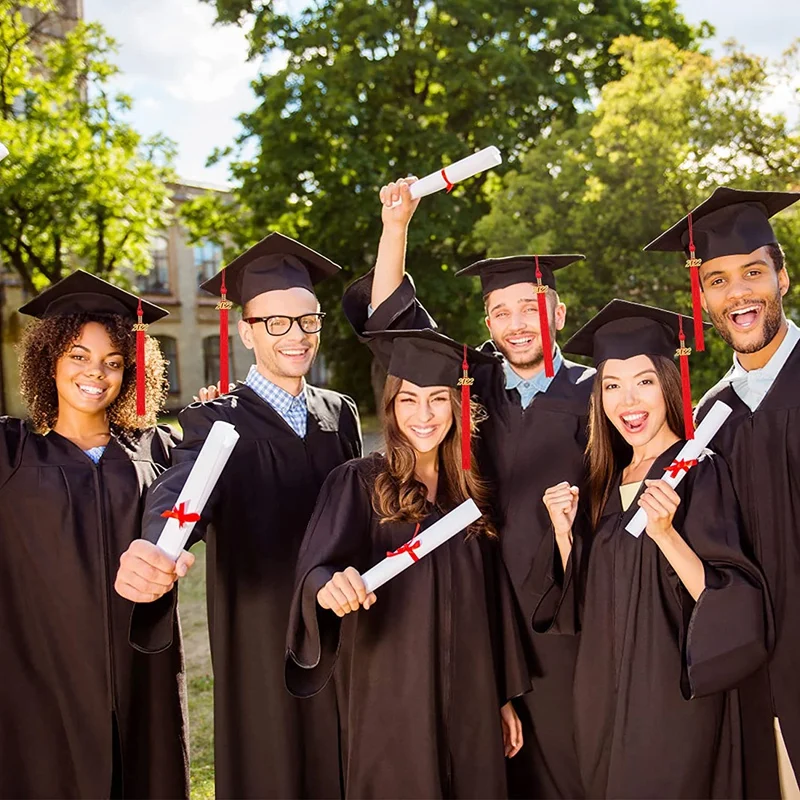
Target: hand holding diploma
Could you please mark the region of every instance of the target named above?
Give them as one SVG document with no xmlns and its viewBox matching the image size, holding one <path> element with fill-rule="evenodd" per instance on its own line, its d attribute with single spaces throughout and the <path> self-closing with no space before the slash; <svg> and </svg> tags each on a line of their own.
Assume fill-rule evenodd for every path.
<svg viewBox="0 0 800 800">
<path fill-rule="evenodd" d="M 331 579 L 317 594 L 317 602 L 322 608 L 332 610 L 339 618 L 362 607 L 367 611 L 376 601 L 375 593 L 367 592 L 363 579 L 357 570 L 349 566 L 344 572 L 336 572 Z"/>
<path fill-rule="evenodd" d="M 120 565 L 115 582 L 115 589 L 120 596 L 135 603 L 148 603 L 157 600 L 172 589 L 178 579 L 185 576 L 194 563 L 195 557 L 190 552 L 182 551 L 176 562 L 167 555 L 156 545 L 144 539 L 134 540 L 120 559 Z"/>
<path fill-rule="evenodd" d="M 663 480 L 667 485 L 673 489 L 677 486 L 689 470 L 697 464 L 703 452 L 716 434 L 732 411 L 731 407 L 720 401 L 716 401 L 706 416 L 697 428 L 693 439 L 687 441 L 675 460 L 666 470 Z M 625 527 L 626 531 L 638 538 L 648 524 L 648 515 L 645 508 L 640 508 Z"/>
<path fill-rule="evenodd" d="M 442 190 L 450 192 L 456 184 L 501 164 L 502 157 L 498 148 L 494 146 L 490 146 L 418 180 L 411 187 L 411 199 L 416 200 Z M 396 204 L 399 205 L 399 199 Z"/>
</svg>

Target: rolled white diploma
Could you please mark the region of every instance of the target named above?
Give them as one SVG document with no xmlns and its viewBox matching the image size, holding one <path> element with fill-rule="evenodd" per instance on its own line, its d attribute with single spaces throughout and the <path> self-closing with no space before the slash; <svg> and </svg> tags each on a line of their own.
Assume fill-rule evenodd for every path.
<svg viewBox="0 0 800 800">
<path fill-rule="evenodd" d="M 168 518 L 156 545 L 175 561 L 184 548 L 206 504 L 222 473 L 239 438 L 235 428 L 232 424 L 217 419 L 212 426 L 182 489 L 173 509 L 165 511 L 162 516 Z"/>
<path fill-rule="evenodd" d="M 410 190 L 412 199 L 417 199 L 437 192 L 446 189 L 450 191 L 454 185 L 478 174 L 501 164 L 503 159 L 497 146 L 489 146 L 436 172 L 422 178 L 411 185 Z M 399 205 L 399 200 L 392 207 Z"/>
<path fill-rule="evenodd" d="M 375 591 L 396 576 L 480 518 L 481 512 L 472 499 L 468 499 L 424 531 L 366 572 L 362 576 L 368 593 Z"/>
<path fill-rule="evenodd" d="M 0 161 L 1 161 L 9 154 L 9 150 L 8 149 L 4 144 L 0 143 Z"/>
<path fill-rule="evenodd" d="M 674 489 L 678 485 L 691 467 L 695 465 L 708 445 L 724 423 L 732 411 L 731 407 L 721 401 L 716 401 L 696 430 L 694 439 L 687 441 L 672 464 L 665 472 L 663 480 Z M 641 506 L 636 513 L 625 527 L 626 531 L 638 538 L 646 528 L 647 522 L 647 513 Z"/>
</svg>

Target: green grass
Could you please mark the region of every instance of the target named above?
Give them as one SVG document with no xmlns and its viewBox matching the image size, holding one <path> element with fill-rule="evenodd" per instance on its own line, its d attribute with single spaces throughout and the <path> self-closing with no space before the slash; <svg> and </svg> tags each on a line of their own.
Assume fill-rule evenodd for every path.
<svg viewBox="0 0 800 800">
<path fill-rule="evenodd" d="M 180 582 L 179 605 L 186 661 L 190 725 L 191 783 L 191 797 L 195 800 L 212 800 L 214 796 L 213 725 L 213 682 L 208 635 L 205 593 L 205 544 L 201 543 L 192 548 L 197 560 L 189 574 Z"/>
</svg>

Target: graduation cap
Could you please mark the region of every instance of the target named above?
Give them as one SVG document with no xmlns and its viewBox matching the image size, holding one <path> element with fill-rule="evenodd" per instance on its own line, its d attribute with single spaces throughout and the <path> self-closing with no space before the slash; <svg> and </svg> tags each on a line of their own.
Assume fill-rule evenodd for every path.
<svg viewBox="0 0 800 800">
<path fill-rule="evenodd" d="M 145 366 L 144 362 L 145 334 L 148 325 L 168 315 L 166 310 L 142 299 L 94 275 L 79 269 L 51 286 L 20 308 L 20 313 L 38 318 L 84 313 L 115 314 L 134 321 L 133 328 L 136 333 L 136 395 L 137 415 L 145 415 Z"/>
<path fill-rule="evenodd" d="M 469 364 L 497 363 L 496 357 L 463 345 L 432 329 L 371 332 L 369 338 L 370 347 L 390 375 L 406 380 L 420 387 L 445 386 L 461 386 L 462 442 L 462 469 L 469 470 L 471 465 L 471 446 L 470 387 L 475 379 L 469 376 Z"/>
<path fill-rule="evenodd" d="M 704 350 L 704 344 L 700 295 L 699 268 L 702 262 L 728 255 L 748 254 L 763 246 L 778 243 L 768 219 L 800 199 L 800 192 L 782 192 L 741 190 L 728 187 L 718 187 L 712 195 L 691 211 L 682 219 L 647 245 L 645 251 L 683 252 L 687 255 L 686 267 L 690 269 L 692 292 L 695 337 L 698 350 Z"/>
<path fill-rule="evenodd" d="M 457 272 L 455 276 L 477 276 L 481 279 L 482 293 L 484 298 L 492 291 L 520 283 L 536 283 L 537 300 L 545 370 L 545 375 L 551 378 L 554 374 L 552 344 L 547 316 L 546 291 L 548 287 L 556 291 L 555 271 L 586 257 L 582 254 L 561 254 L 557 255 L 517 255 L 500 258 L 490 258 L 479 261 Z"/>
<path fill-rule="evenodd" d="M 220 381 L 221 391 L 227 391 L 229 380 L 228 314 L 234 303 L 243 306 L 257 296 L 266 292 L 299 287 L 314 292 L 314 285 L 340 271 L 341 267 L 317 252 L 290 237 L 274 232 L 269 235 L 240 255 L 213 277 L 200 285 L 202 289 L 222 299 L 216 307 L 220 312 Z"/>
<path fill-rule="evenodd" d="M 692 318 L 666 310 L 615 298 L 583 326 L 564 346 L 564 353 L 592 357 L 595 367 L 608 359 L 626 359 L 640 355 L 661 356 L 669 358 L 678 355 L 681 374 L 685 433 L 685 439 L 694 439 L 694 430 L 688 357 L 691 352 L 689 345 L 693 337 Z M 688 337 L 684 330 L 684 324 L 689 331 Z"/>
</svg>

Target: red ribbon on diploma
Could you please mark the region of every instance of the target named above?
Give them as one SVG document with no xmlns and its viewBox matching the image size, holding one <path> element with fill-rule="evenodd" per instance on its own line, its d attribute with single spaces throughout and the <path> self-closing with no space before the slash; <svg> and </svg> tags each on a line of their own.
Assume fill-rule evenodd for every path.
<svg viewBox="0 0 800 800">
<path fill-rule="evenodd" d="M 201 515 L 194 512 L 186 512 L 185 508 L 186 504 L 185 502 L 170 510 L 166 510 L 160 515 L 164 518 L 173 518 L 179 521 L 179 527 L 183 527 L 187 523 L 196 522 L 201 519 Z"/>
<path fill-rule="evenodd" d="M 447 176 L 444 167 L 440 173 L 442 177 L 445 182 L 446 188 L 446 193 L 450 193 L 454 188 L 454 184 L 449 180 Z"/>
<path fill-rule="evenodd" d="M 419 531 L 419 524 L 418 522 L 411 540 L 400 547 L 395 551 L 386 553 L 387 557 L 398 556 L 406 552 L 411 558 L 413 562 L 418 562 L 420 559 L 413 551 L 419 548 L 421 544 L 420 540 L 414 541 Z"/>
<path fill-rule="evenodd" d="M 697 459 L 685 460 L 679 459 L 672 462 L 672 464 L 665 468 L 665 472 L 670 472 L 673 479 L 678 477 L 678 475 L 681 471 L 688 472 L 689 469 L 697 465 L 698 461 Z"/>
</svg>

